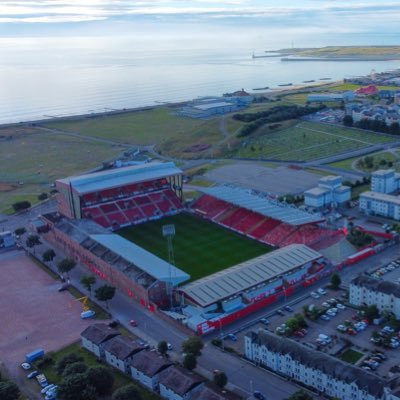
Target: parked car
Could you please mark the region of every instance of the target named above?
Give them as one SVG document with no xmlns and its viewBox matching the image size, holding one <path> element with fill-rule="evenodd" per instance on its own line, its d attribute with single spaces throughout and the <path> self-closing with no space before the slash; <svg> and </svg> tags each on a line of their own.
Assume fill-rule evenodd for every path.
<svg viewBox="0 0 400 400">
<path fill-rule="evenodd" d="M 227 339 L 228 338 L 231 340 L 236 342 L 238 340 L 236 335 L 231 333 L 227 335 Z"/>
<path fill-rule="evenodd" d="M 284 307 L 285 310 L 289 312 L 293 312 L 294 311 L 293 308 L 287 305 Z"/>
<path fill-rule="evenodd" d="M 265 325 L 268 325 L 269 324 L 269 320 L 266 318 L 261 318 L 260 321 L 262 323 Z"/>
<path fill-rule="evenodd" d="M 330 316 L 329 316 L 325 314 L 324 314 L 320 316 L 320 320 L 321 319 L 325 321 L 329 321 L 331 319 Z"/>
<path fill-rule="evenodd" d="M 66 291 L 68 289 L 69 285 L 70 284 L 66 283 L 58 287 L 58 292 Z"/>
<path fill-rule="evenodd" d="M 283 311 L 279 309 L 279 310 L 276 311 L 277 314 L 281 316 L 284 316 L 285 315 Z"/>
<path fill-rule="evenodd" d="M 31 367 L 32 366 L 28 363 L 25 362 L 21 364 L 21 367 L 25 370 L 29 370 Z"/>
<path fill-rule="evenodd" d="M 38 374 L 39 376 L 39 371 L 35 371 L 37 370 L 30 372 L 27 376 L 28 379 L 31 379 L 37 376 Z"/>
<path fill-rule="evenodd" d="M 325 295 L 327 293 L 325 289 L 321 288 L 320 288 L 317 290 L 318 294 Z"/>
<path fill-rule="evenodd" d="M 57 386 L 54 384 L 50 384 L 46 386 L 42 389 L 41 388 L 41 393 L 44 394 L 46 394 L 46 392 L 55 387 Z"/>
<path fill-rule="evenodd" d="M 331 307 L 330 306 L 330 304 L 326 302 L 323 302 L 322 305 L 322 307 L 327 308 Z"/>
<path fill-rule="evenodd" d="M 261 400 L 266 400 L 265 396 L 259 391 L 254 391 L 253 393 L 253 397 L 256 399 Z"/>
<path fill-rule="evenodd" d="M 311 292 L 310 295 L 312 297 L 315 299 L 319 299 L 320 297 L 320 295 L 319 294 L 315 292 Z"/>
<path fill-rule="evenodd" d="M 136 320 L 132 320 L 134 319 L 130 320 L 130 325 L 133 327 L 137 327 L 138 326 L 138 322 L 137 324 Z"/>
<path fill-rule="evenodd" d="M 346 326 L 341 324 L 340 323 L 337 327 L 337 331 L 338 330 L 342 332 L 346 332 L 347 330 Z"/>
<path fill-rule="evenodd" d="M 298 330 L 294 332 L 294 336 L 296 336 L 302 338 L 306 335 L 302 332 L 303 331 Z"/>
<path fill-rule="evenodd" d="M 336 308 L 340 310 L 344 310 L 346 308 L 343 304 L 339 303 L 337 303 L 336 306 Z"/>
<path fill-rule="evenodd" d="M 169 343 L 167 343 L 167 348 L 168 350 L 172 350 L 173 348 L 173 346 Z M 229 335 L 228 336 L 229 338 Z"/>
</svg>

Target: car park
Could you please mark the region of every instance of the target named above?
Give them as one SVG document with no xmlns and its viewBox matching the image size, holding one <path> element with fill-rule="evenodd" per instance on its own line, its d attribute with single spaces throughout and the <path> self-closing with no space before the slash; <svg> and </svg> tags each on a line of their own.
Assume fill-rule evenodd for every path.
<svg viewBox="0 0 400 400">
<path fill-rule="evenodd" d="M 32 366 L 28 363 L 25 362 L 21 364 L 21 367 L 25 370 L 29 370 L 31 367 Z"/>
</svg>

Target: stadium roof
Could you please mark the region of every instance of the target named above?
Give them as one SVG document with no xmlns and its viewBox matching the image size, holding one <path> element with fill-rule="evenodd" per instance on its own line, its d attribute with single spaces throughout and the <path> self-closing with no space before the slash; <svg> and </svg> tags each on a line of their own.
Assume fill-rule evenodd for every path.
<svg viewBox="0 0 400 400">
<path fill-rule="evenodd" d="M 319 222 L 324 219 L 320 216 L 311 214 L 288 205 L 253 194 L 247 190 L 239 188 L 235 188 L 226 186 L 219 186 L 215 187 L 198 189 L 203 192 L 217 198 L 268 217 L 293 225 L 301 225 L 315 222 Z"/>
<path fill-rule="evenodd" d="M 306 263 L 322 257 L 320 253 L 302 244 L 294 244 L 260 256 L 196 281 L 178 289 L 187 295 L 200 305 L 204 307 L 262 283 L 286 274 L 286 273 L 299 267 Z"/>
<path fill-rule="evenodd" d="M 115 234 L 94 234 L 89 237 L 103 246 L 121 257 L 127 261 L 135 265 L 156 279 L 161 281 L 168 282 L 171 280 L 174 286 L 190 279 L 190 275 L 172 265 L 133 243 Z"/>
<path fill-rule="evenodd" d="M 78 176 L 65 178 L 57 181 L 71 186 L 78 193 L 83 194 L 120 186 L 137 182 L 141 182 L 175 175 L 182 174 L 182 171 L 171 162 L 163 163 L 156 162 L 152 163 L 149 163 L 113 169 Z"/>
</svg>

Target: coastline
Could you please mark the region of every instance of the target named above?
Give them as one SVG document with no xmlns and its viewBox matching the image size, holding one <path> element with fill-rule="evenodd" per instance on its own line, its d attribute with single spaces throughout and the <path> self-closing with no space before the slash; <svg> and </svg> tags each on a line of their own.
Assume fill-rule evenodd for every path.
<svg viewBox="0 0 400 400">
<path fill-rule="evenodd" d="M 79 114 L 73 114 L 62 116 L 50 116 L 47 118 L 15 122 L 4 123 L 0 124 L 0 129 L 26 125 L 34 127 L 43 123 L 54 121 L 64 121 L 97 118 L 114 115 L 151 110 L 160 107 L 177 108 L 186 105 L 193 100 L 185 100 L 187 101 L 173 102 L 168 102 L 153 105 L 118 109 L 110 109 L 107 111 L 92 112 Z M 281 94 L 286 94 L 291 91 L 295 93 L 300 90 L 315 90 L 315 89 L 333 85 L 340 84 L 343 80 L 341 80 L 325 82 L 317 82 L 317 80 L 307 85 L 301 83 L 283 87 L 271 87 L 266 90 L 260 90 L 256 91 L 255 95 L 270 95 L 275 96 Z"/>
</svg>

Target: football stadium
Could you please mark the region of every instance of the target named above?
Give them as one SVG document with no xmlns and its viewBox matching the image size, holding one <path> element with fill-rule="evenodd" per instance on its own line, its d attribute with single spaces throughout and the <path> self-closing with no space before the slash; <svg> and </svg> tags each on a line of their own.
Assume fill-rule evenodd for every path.
<svg viewBox="0 0 400 400">
<path fill-rule="evenodd" d="M 331 265 L 318 250 L 342 237 L 340 232 L 327 229 L 323 217 L 300 210 L 259 193 L 233 186 L 220 186 L 202 189 L 201 195 L 190 204 L 184 205 L 182 171 L 171 162 L 154 162 L 133 166 L 110 169 L 56 181 L 58 212 L 44 215 L 46 227 L 45 237 L 96 274 L 150 310 L 162 312 L 200 334 L 217 329 L 293 293 L 297 288 L 309 285 L 329 273 Z"/>
</svg>

